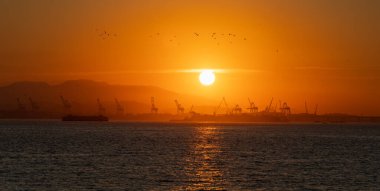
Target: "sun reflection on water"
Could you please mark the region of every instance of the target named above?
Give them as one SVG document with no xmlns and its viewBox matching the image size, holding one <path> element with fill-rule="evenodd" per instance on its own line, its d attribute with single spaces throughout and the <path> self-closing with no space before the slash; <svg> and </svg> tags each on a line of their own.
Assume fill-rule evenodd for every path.
<svg viewBox="0 0 380 191">
<path fill-rule="evenodd" d="M 221 147 L 220 143 L 222 138 L 221 133 L 217 127 L 208 126 L 202 127 L 202 126 L 195 129 L 194 134 L 194 140 L 191 144 L 192 149 L 186 159 L 186 165 L 185 170 L 187 173 L 187 177 L 189 177 L 188 186 L 183 189 L 190 190 L 225 190 L 226 182 L 224 178 L 222 168 L 223 164 L 220 164 L 218 158 L 221 157 Z"/>
</svg>

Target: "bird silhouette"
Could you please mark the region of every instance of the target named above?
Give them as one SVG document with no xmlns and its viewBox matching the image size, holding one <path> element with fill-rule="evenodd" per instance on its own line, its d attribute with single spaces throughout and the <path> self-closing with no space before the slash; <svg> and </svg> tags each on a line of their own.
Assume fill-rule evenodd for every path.
<svg viewBox="0 0 380 191">
<path fill-rule="evenodd" d="M 97 35 L 104 40 L 109 39 L 113 38 L 111 37 L 116 37 L 119 35 L 116 33 L 111 33 L 105 30 L 104 31 L 100 31 L 102 32 Z M 99 31 L 97 28 L 96 31 Z"/>
</svg>

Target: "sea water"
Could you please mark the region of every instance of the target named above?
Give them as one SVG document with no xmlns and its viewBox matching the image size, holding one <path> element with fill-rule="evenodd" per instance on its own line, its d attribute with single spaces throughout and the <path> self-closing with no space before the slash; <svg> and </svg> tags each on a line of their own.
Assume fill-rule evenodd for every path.
<svg viewBox="0 0 380 191">
<path fill-rule="evenodd" d="M 0 125 L 0 190 L 380 190 L 380 124 L 219 124 L 205 123 L 201 124 L 179 123 L 75 122 L 1 120 Z"/>
</svg>

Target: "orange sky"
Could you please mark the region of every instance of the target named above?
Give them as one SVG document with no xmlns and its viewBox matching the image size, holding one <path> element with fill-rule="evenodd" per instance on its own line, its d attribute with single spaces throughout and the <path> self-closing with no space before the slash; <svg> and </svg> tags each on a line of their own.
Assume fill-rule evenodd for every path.
<svg viewBox="0 0 380 191">
<path fill-rule="evenodd" d="M 277 0 L 254 1 L 242 0 L 163 1 L 155 0 L 114 0 L 110 1 L 90 0 L 51 0 L 25 1 L 0 0 L 0 85 L 22 80 L 35 80 L 56 83 L 71 79 L 90 79 L 104 81 L 115 84 L 130 84 L 153 85 L 182 93 L 193 94 L 215 99 L 217 103 L 223 95 L 232 103 L 246 104 L 247 97 L 251 97 L 262 109 L 273 97 L 289 103 L 295 112 L 304 112 L 303 106 L 305 99 L 311 105 L 320 104 L 320 113 L 339 112 L 372 115 L 380 115 L 380 11 L 380 1 L 362 0 L 293 0 L 289 1 Z M 187 70 L 203 68 L 223 69 L 227 72 L 216 74 L 216 83 L 209 87 L 202 87 L 198 81 L 198 74 Z M 111 34 L 111 38 L 100 36 L 104 31 Z M 228 33 L 237 34 L 229 37 Z M 200 33 L 198 37 L 193 33 Z"/>
</svg>

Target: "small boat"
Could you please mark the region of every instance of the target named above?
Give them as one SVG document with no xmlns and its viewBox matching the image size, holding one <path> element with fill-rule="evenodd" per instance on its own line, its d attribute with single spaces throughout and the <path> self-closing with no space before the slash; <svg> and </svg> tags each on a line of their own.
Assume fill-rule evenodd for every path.
<svg viewBox="0 0 380 191">
<path fill-rule="evenodd" d="M 86 116 L 72 115 L 69 115 L 62 117 L 62 121 L 109 121 L 108 117 L 102 115 Z"/>
</svg>

